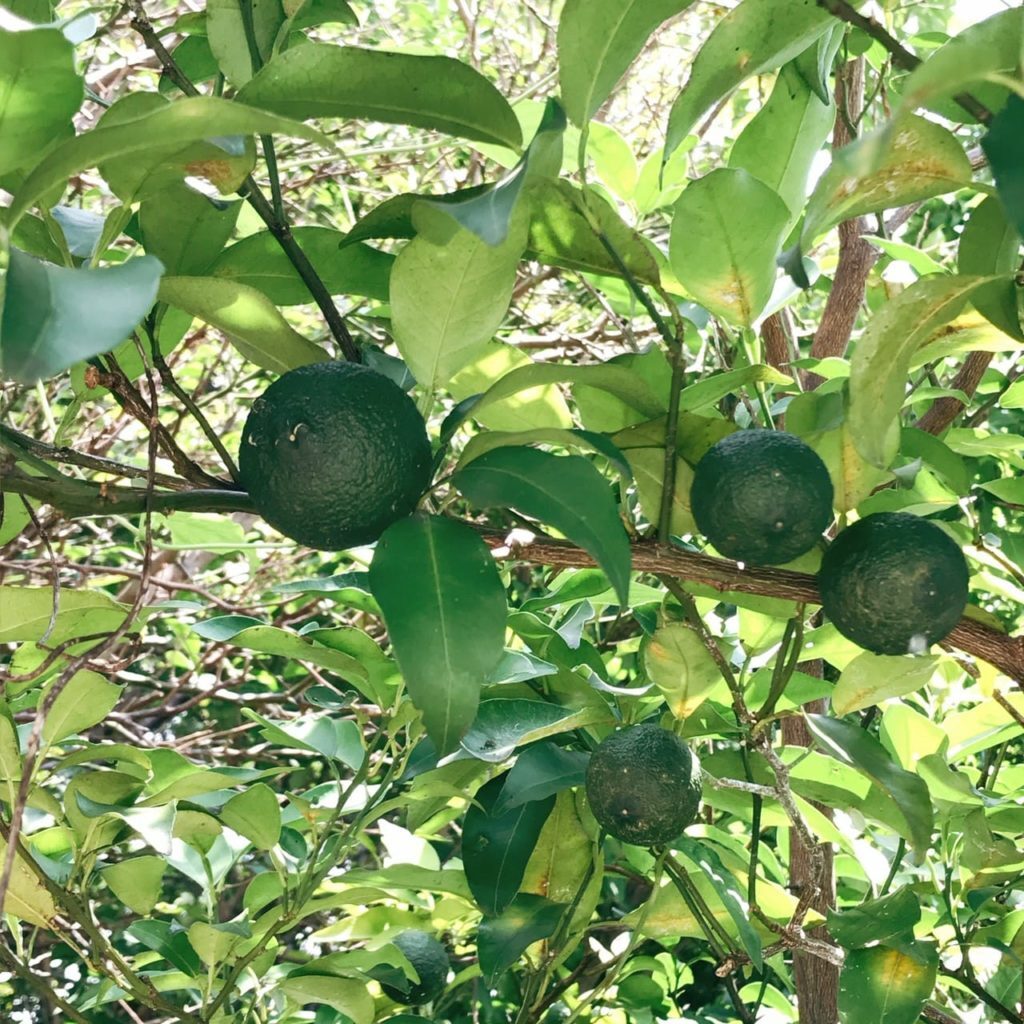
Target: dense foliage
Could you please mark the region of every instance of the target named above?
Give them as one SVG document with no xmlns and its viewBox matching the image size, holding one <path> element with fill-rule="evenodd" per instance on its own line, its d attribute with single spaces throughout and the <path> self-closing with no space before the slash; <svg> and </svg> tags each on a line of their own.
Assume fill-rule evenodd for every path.
<svg viewBox="0 0 1024 1024">
<path fill-rule="evenodd" d="M 1020 306 L 1024 189 L 1024 11 L 980 12 L 974 3 L 822 0 L 397 0 L 5 1 L 0 22 L 0 1017 L 14 1022 L 296 1024 L 726 1021 L 876 1024 L 1024 1022 L 1024 692 L 1024 390 Z M 260 518 L 237 470 L 244 423 L 263 392 L 290 370 L 334 359 L 363 363 L 408 393 L 427 424 L 433 464 L 369 474 L 401 495 L 400 508 L 339 551 L 305 549 Z M 835 519 L 801 539 L 799 558 L 730 562 L 697 529 L 690 492 L 696 466 L 717 441 L 748 427 L 792 433 L 828 468 Z M 872 513 L 907 513 L 940 532 L 955 579 L 962 549 L 971 575 L 966 613 L 948 632 L 942 595 L 914 590 L 929 542 L 899 546 L 895 584 L 872 592 L 871 614 L 914 623 L 905 651 L 879 655 L 856 645 L 822 614 L 817 572 L 830 541 Z M 691 822 L 697 776 L 661 780 L 684 790 L 686 830 L 645 848 L 601 829 L 587 800 L 590 754 L 619 729 L 640 724 L 652 739 L 634 765 L 644 777 L 601 812 L 669 821 L 657 770 L 700 759 L 702 804 Z M 273 492 L 295 534 L 316 498 L 357 505 L 365 434 L 316 447 Z M 742 479 L 706 513 L 745 531 Z M 371 435 L 375 398 L 355 402 Z M 823 476 L 805 503 L 828 502 Z"/>
</svg>

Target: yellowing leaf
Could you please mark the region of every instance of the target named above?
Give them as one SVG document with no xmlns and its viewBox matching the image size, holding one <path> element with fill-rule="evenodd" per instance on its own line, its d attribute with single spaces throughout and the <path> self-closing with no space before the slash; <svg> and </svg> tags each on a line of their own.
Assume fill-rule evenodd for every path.
<svg viewBox="0 0 1024 1024">
<path fill-rule="evenodd" d="M 671 622 L 657 629 L 642 647 L 644 665 L 648 675 L 665 698 L 670 710 L 676 718 L 683 719 L 691 715 L 714 691 L 726 689 L 726 684 L 712 656 L 697 633 L 685 623 Z"/>
</svg>

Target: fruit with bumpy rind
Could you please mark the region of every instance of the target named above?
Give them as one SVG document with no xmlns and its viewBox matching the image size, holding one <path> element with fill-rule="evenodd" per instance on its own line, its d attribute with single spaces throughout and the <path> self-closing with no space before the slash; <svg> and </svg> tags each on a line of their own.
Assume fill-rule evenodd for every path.
<svg viewBox="0 0 1024 1024">
<path fill-rule="evenodd" d="M 355 363 L 329 362 L 298 367 L 282 375 L 255 402 L 245 423 L 239 455 L 240 478 L 261 515 L 278 531 L 301 544 L 325 550 L 340 550 L 375 541 L 392 523 L 412 513 L 431 478 L 432 456 L 424 422 L 412 399 L 386 376 Z"/>
<path fill-rule="evenodd" d="M 824 612 L 843 636 L 871 652 L 892 655 L 925 652 L 933 644 L 942 641 L 959 621 L 968 600 L 969 570 L 961 549 L 940 526 L 911 514 L 898 512 L 869 514 L 840 533 L 823 558 L 818 577 Z"/>
<path fill-rule="evenodd" d="M 624 842 L 646 846 L 667 843 L 678 836 L 695 818 L 700 805 L 702 789 L 700 763 L 684 741 L 672 732 L 654 724 L 642 724 L 629 727 L 607 737 L 592 753 L 586 776 L 586 794 L 595 818 L 608 833 Z"/>
<path fill-rule="evenodd" d="M 418 1005 L 433 1001 L 444 991 L 450 967 L 450 961 L 444 946 L 433 936 L 426 932 L 411 929 L 400 934 L 392 941 L 408 959 L 419 975 L 419 982 L 411 983 L 407 991 L 382 983 L 382 991 L 394 1001 L 406 1005 Z"/>
<path fill-rule="evenodd" d="M 813 548 L 832 519 L 833 488 L 826 465 L 808 445 L 791 433 L 750 428 L 727 435 L 710 448 L 697 464 L 691 487 L 691 508 L 698 528 L 722 556 L 749 564 L 774 565 L 790 562 Z"/>
</svg>

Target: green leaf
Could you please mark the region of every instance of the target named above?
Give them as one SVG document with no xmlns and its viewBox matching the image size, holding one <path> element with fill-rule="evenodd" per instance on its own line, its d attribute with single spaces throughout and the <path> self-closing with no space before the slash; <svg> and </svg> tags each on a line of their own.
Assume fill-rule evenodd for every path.
<svg viewBox="0 0 1024 1024">
<path fill-rule="evenodd" d="M 291 27 L 296 30 L 331 23 L 354 25 L 359 25 L 358 17 L 345 0 L 304 0 L 292 16 Z M 292 8 L 296 5 L 291 3 L 288 8 Z"/>
<path fill-rule="evenodd" d="M 289 976 L 277 984 L 277 988 L 284 996 L 300 1005 L 311 1003 L 324 1003 L 356 1024 L 371 1024 L 374 1018 L 374 1002 L 364 982 L 358 980 L 328 976 L 302 974 Z"/>
<path fill-rule="evenodd" d="M 243 708 L 243 714 L 250 720 L 260 724 L 262 733 L 269 742 L 282 746 L 314 751 L 334 760 L 338 760 L 357 771 L 366 759 L 361 730 L 354 720 L 348 719 L 339 719 L 323 713 L 307 715 L 299 718 L 274 722 L 257 714 L 249 708 Z"/>
<path fill-rule="evenodd" d="M 877 704 L 886 699 L 900 696 L 919 690 L 929 682 L 941 660 L 938 656 L 907 657 L 903 656 L 885 656 L 866 652 L 857 657 L 844 668 L 832 694 L 832 707 L 839 717 Z"/>
<path fill-rule="evenodd" d="M 282 133 L 330 146 L 329 140 L 319 132 L 301 123 L 247 107 L 241 103 L 207 96 L 184 99 L 165 105 L 124 123 L 98 127 L 58 145 L 28 175 L 16 193 L 6 216 L 6 224 L 12 228 L 37 200 L 78 172 L 116 158 L 139 154 L 168 145 L 167 140 L 172 139 L 177 150 L 209 138 L 256 133 Z"/>
<path fill-rule="evenodd" d="M 973 209 L 961 235 L 958 250 L 958 272 L 964 275 L 1012 275 L 1018 267 L 1021 237 L 1010 221 L 1001 200 L 996 196 L 990 196 Z M 1011 278 L 1005 276 L 1000 280 L 979 288 L 972 298 L 972 304 L 988 321 L 1013 338 L 1024 341 L 1017 301 L 1018 288 Z"/>
<path fill-rule="evenodd" d="M 477 945 L 481 970 L 487 983 L 493 985 L 502 974 L 515 964 L 530 945 L 554 935 L 566 909 L 563 904 L 553 903 L 541 896 L 527 893 L 519 893 L 509 904 L 500 916 L 483 918 L 479 927 Z"/>
<path fill-rule="evenodd" d="M 172 838 L 176 813 L 176 808 L 173 802 L 156 807 L 138 806 L 124 806 L 99 802 L 88 797 L 79 792 L 75 792 L 74 797 L 77 809 L 81 814 L 90 819 L 111 816 L 124 822 L 140 835 L 156 852 L 166 857 L 172 853 Z"/>
<path fill-rule="evenodd" d="M 178 926 L 161 920 L 146 919 L 135 922 L 126 929 L 125 934 L 148 949 L 153 950 L 179 970 L 192 978 L 200 974 L 201 966 L 199 958 L 189 942 L 186 932 Z"/>
<path fill-rule="evenodd" d="M 292 228 L 292 235 L 331 294 L 360 295 L 386 302 L 389 295 L 389 280 L 395 257 L 366 245 L 350 245 L 340 250 L 339 243 L 344 237 L 343 233 L 327 228 L 310 226 Z M 312 296 L 288 257 L 270 232 L 257 232 L 235 243 L 220 254 L 209 271 L 214 276 L 257 289 L 276 305 L 294 305 L 312 303 Z"/>
<path fill-rule="evenodd" d="M 807 200 L 807 184 L 813 162 L 827 138 L 837 113 L 832 102 L 823 102 L 804 78 L 797 63 L 791 62 L 781 69 L 770 97 L 736 139 L 729 158 L 729 167 L 744 170 L 768 186 L 783 200 L 791 213 L 785 227 L 786 233 L 794 225 Z"/>
<path fill-rule="evenodd" d="M 751 923 L 751 912 L 744 893 L 740 888 L 735 877 L 725 867 L 712 846 L 706 842 L 697 841 L 686 836 L 680 836 L 671 844 L 700 869 L 711 884 L 720 902 L 726 909 L 731 917 L 744 948 L 752 963 L 759 971 L 763 967 L 762 946 L 761 940 Z"/>
<path fill-rule="evenodd" d="M 680 395 L 680 410 L 684 412 L 693 411 L 711 406 L 730 393 L 748 385 L 761 383 L 785 385 L 793 383 L 792 378 L 767 365 L 755 364 L 713 375 L 684 388 Z"/>
<path fill-rule="evenodd" d="M 548 444 L 587 450 L 604 456 L 628 483 L 632 475 L 629 462 L 614 444 L 605 435 L 590 431 L 578 429 L 540 428 L 535 430 L 506 432 L 498 431 L 482 432 L 473 436 L 464 448 L 457 467 L 461 469 L 477 458 L 497 448 L 530 444 Z"/>
<path fill-rule="evenodd" d="M 81 104 L 84 84 L 75 71 L 73 47 L 58 29 L 42 28 L 25 31 L 9 31 L 0 28 L 0 174 L 31 165 L 38 159 L 39 154 L 67 125 Z"/>
<path fill-rule="evenodd" d="M 459 227 L 442 243 L 421 235 L 411 240 L 399 254 L 391 274 L 390 291 L 393 330 L 400 353 L 419 384 L 430 390 L 446 384 L 452 376 L 481 353 L 502 323 L 512 297 L 518 263 L 525 244 L 525 221 L 521 220 L 501 245 L 491 246 L 471 232 Z"/>
<path fill-rule="evenodd" d="M 995 116 L 981 142 L 982 148 L 990 163 L 1000 197 L 1011 222 L 1016 226 L 1018 234 L 1024 234 L 1024 171 L 1021 166 L 1024 159 L 1024 97 L 1014 94 L 1009 99 L 1005 107 Z"/>
<path fill-rule="evenodd" d="M 855 446 L 848 421 L 844 419 L 839 426 L 811 438 L 806 438 L 811 448 L 821 457 L 829 471 L 833 486 L 833 506 L 840 512 L 851 512 L 881 484 L 891 478 L 889 474 L 866 461 Z M 886 444 L 892 444 L 893 438 L 886 438 Z"/>
<path fill-rule="evenodd" d="M 907 375 L 912 355 L 937 329 L 955 318 L 980 287 L 991 283 L 997 278 L 932 275 L 919 280 L 879 308 L 857 345 L 851 361 L 848 421 L 854 445 L 868 463 L 886 469 L 894 456 L 898 437 L 893 428 L 903 405 Z"/>
<path fill-rule="evenodd" d="M 134 912 L 143 916 L 149 914 L 160 898 L 163 878 L 168 863 L 162 858 L 150 855 L 142 855 L 118 862 L 101 870 L 101 876 L 117 898 Z"/>
<path fill-rule="evenodd" d="M 629 450 L 627 457 L 636 481 L 637 495 L 641 510 L 650 523 L 657 524 L 660 517 L 663 490 L 665 459 L 663 448 L 635 448 Z M 674 488 L 668 532 L 676 536 L 683 536 L 697 531 L 690 507 L 690 493 L 693 477 L 693 471 L 687 462 L 677 456 Z"/>
<path fill-rule="evenodd" d="M 58 592 L 56 610 L 53 588 L 47 587 L 1 586 L 0 591 L 0 643 L 41 640 L 47 634 L 50 645 L 57 645 L 68 639 L 102 632 L 113 631 L 123 625 L 128 609 L 102 591 L 62 589 Z"/>
<path fill-rule="evenodd" d="M 787 206 L 773 190 L 745 170 L 722 167 L 688 185 L 674 206 L 669 252 L 672 268 L 681 283 L 696 300 L 714 313 L 731 322 L 750 326 L 768 303 L 777 274 L 776 260 L 790 216 Z"/>
<path fill-rule="evenodd" d="M 304 365 L 324 361 L 329 358 L 326 351 L 294 330 L 267 297 L 254 288 L 228 280 L 211 277 L 165 277 L 160 285 L 159 296 L 160 300 L 197 317 L 223 332 L 244 357 L 262 368 L 279 373 Z"/>
<path fill-rule="evenodd" d="M 530 801 L 539 800 L 584 783 L 589 753 L 568 750 L 548 742 L 539 742 L 528 747 L 521 752 L 512 768 L 505 777 L 505 784 L 492 810 L 499 815 Z"/>
<path fill-rule="evenodd" d="M 932 995 L 937 975 L 938 959 L 934 952 L 925 960 L 888 946 L 875 946 L 849 952 L 840 975 L 839 1010 L 845 1024 L 914 1024 L 918 1019 L 925 1002 Z"/>
<path fill-rule="evenodd" d="M 855 949 L 910 933 L 921 917 L 921 905 L 918 895 L 909 887 L 903 887 L 895 892 L 881 898 L 867 901 L 840 911 L 828 910 L 828 929 L 834 940 L 847 949 Z"/>
<path fill-rule="evenodd" d="M 570 118 L 577 126 L 584 127 L 605 101 L 653 32 L 665 21 L 689 7 L 694 0 L 567 0 L 560 18 L 557 36 L 560 92 Z"/>
<path fill-rule="evenodd" d="M 286 12 L 280 0 L 257 2 L 250 0 L 206 0 L 206 26 L 209 45 L 225 77 L 236 87 L 244 86 L 271 56 L 275 40 L 286 19 Z M 250 49 L 249 35 L 250 30 L 257 56 L 255 65 Z M 245 27 L 248 17 L 250 28 Z"/>
<path fill-rule="evenodd" d="M 24 860 L 24 854 L 19 851 L 14 858 L 10 880 L 3 901 L 0 905 L 0 911 L 10 914 L 30 925 L 50 929 L 52 919 L 57 916 L 57 909 L 49 892 L 42 882 Z M 6 864 L 7 844 L 4 838 L 0 836 L 0 857 Z"/>
<path fill-rule="evenodd" d="M 927 786 L 920 777 L 897 766 L 878 741 L 857 726 L 844 721 L 817 714 L 806 714 L 806 719 L 812 736 L 822 749 L 843 763 L 855 768 L 875 783 L 894 800 L 907 826 L 909 839 L 915 849 L 922 852 L 929 849 L 934 820 L 933 809 Z"/>
<path fill-rule="evenodd" d="M 6 283 L 6 296 L 0 328 L 0 360 L 5 374 L 25 384 L 50 377 L 78 362 L 110 350 L 126 338 L 152 306 L 163 270 L 161 262 L 150 255 L 132 259 L 118 266 L 98 269 L 72 269 L 45 263 L 12 248 Z"/>
<path fill-rule="evenodd" d="M 500 814 L 493 814 L 492 810 L 505 782 L 505 776 L 499 776 L 486 784 L 476 795 L 476 800 L 466 814 L 463 829 L 463 849 L 464 869 L 474 898 L 486 915 L 495 916 L 500 915 L 512 901 L 518 890 L 527 865 L 543 826 L 555 804 L 555 795 L 526 803 Z"/>
<path fill-rule="evenodd" d="M 925 105 L 929 106 L 967 90 L 994 74 L 1015 74 L 1020 69 L 1024 47 L 1024 10 L 1007 10 L 969 27 L 932 54 L 901 83 L 902 100 L 900 110 L 909 110 Z M 956 120 L 966 120 L 970 116 L 960 108 L 956 107 Z"/>
<path fill-rule="evenodd" d="M 687 719 L 713 693 L 725 685 L 720 671 L 712 656 L 694 629 L 681 622 L 671 622 L 660 627 L 643 641 L 641 648 L 644 670 L 665 699 L 668 708 L 677 719 Z"/>
<path fill-rule="evenodd" d="M 519 121 L 505 99 L 484 76 L 462 62 L 444 56 L 428 56 L 310 43 L 281 52 L 240 91 L 238 98 L 243 103 L 293 117 L 362 118 L 429 129 L 479 142 L 492 143 L 518 150 L 523 143 Z"/>
<path fill-rule="evenodd" d="M 427 731 L 441 755 L 454 751 L 476 717 L 480 688 L 503 654 L 506 613 L 505 590 L 490 552 L 478 535 L 466 525 L 435 517 L 403 519 L 389 528 L 378 541 L 370 571 L 371 588 L 382 610 L 394 651 L 414 705 L 421 711 Z M 412 575 L 409 566 L 418 567 Z"/>
<path fill-rule="evenodd" d="M 229 202 L 215 202 L 184 184 L 158 194 L 142 202 L 139 208 L 139 222 L 143 245 L 148 253 L 161 261 L 168 276 L 199 276 L 207 273 L 233 232 L 242 204 L 240 200 Z"/>
<path fill-rule="evenodd" d="M 704 114 L 746 79 L 781 66 L 805 50 L 831 26 L 832 14 L 811 0 L 744 0 L 720 19 L 691 64 L 688 80 L 671 108 L 666 136 L 665 155 L 667 159 Z"/>
<path fill-rule="evenodd" d="M 818 182 L 808 202 L 801 240 L 804 247 L 835 224 L 862 214 L 889 209 L 954 191 L 970 184 L 972 176 L 970 162 L 960 142 L 944 127 L 922 117 L 907 115 L 857 140 L 836 153 L 831 165 Z"/>
<path fill-rule="evenodd" d="M 230 799 L 221 809 L 218 817 L 229 827 L 251 841 L 257 849 L 268 850 L 274 847 L 280 838 L 281 824 L 281 813 L 275 793 L 265 783 L 256 783 Z"/>
<path fill-rule="evenodd" d="M 85 731 L 104 720 L 109 712 L 115 707 L 123 688 L 93 671 L 83 670 L 74 674 L 61 691 L 50 708 L 44 721 L 42 735 L 46 744 L 54 744 L 72 735 Z"/>
<path fill-rule="evenodd" d="M 992 481 L 979 485 L 983 489 L 996 497 L 1001 501 L 1016 505 L 1024 505 L 1024 479 L 1016 477 Z"/>
<path fill-rule="evenodd" d="M 252 937 L 252 928 L 246 923 L 242 921 L 211 924 L 196 920 L 188 929 L 188 940 L 205 964 L 213 966 L 233 958 L 236 948 L 243 941 Z"/>
<path fill-rule="evenodd" d="M 477 507 L 509 507 L 552 526 L 590 553 L 609 577 L 622 603 L 626 603 L 631 559 L 629 541 L 607 483 L 590 461 L 578 456 L 559 456 L 526 447 L 496 449 L 478 458 L 454 475 L 453 484 Z"/>
<path fill-rule="evenodd" d="M 588 710 L 581 712 L 544 701 L 521 698 L 502 699 L 497 697 L 481 703 L 475 720 L 462 741 L 463 748 L 478 759 L 493 763 L 500 763 L 508 759 L 517 747 L 588 724 L 592 724 L 595 716 Z"/>
</svg>

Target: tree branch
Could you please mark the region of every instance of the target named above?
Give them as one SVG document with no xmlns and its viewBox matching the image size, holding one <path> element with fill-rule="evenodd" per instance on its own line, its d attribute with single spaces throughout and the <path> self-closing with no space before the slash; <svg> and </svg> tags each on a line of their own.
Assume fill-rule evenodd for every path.
<svg viewBox="0 0 1024 1024">
<path fill-rule="evenodd" d="M 941 434 L 965 408 L 963 401 L 951 396 L 945 396 L 936 400 L 915 425 L 918 429 L 936 435 Z M 995 354 L 984 351 L 974 351 L 968 355 L 952 383 L 950 387 L 961 391 L 969 397 L 973 396 Z"/>
</svg>

